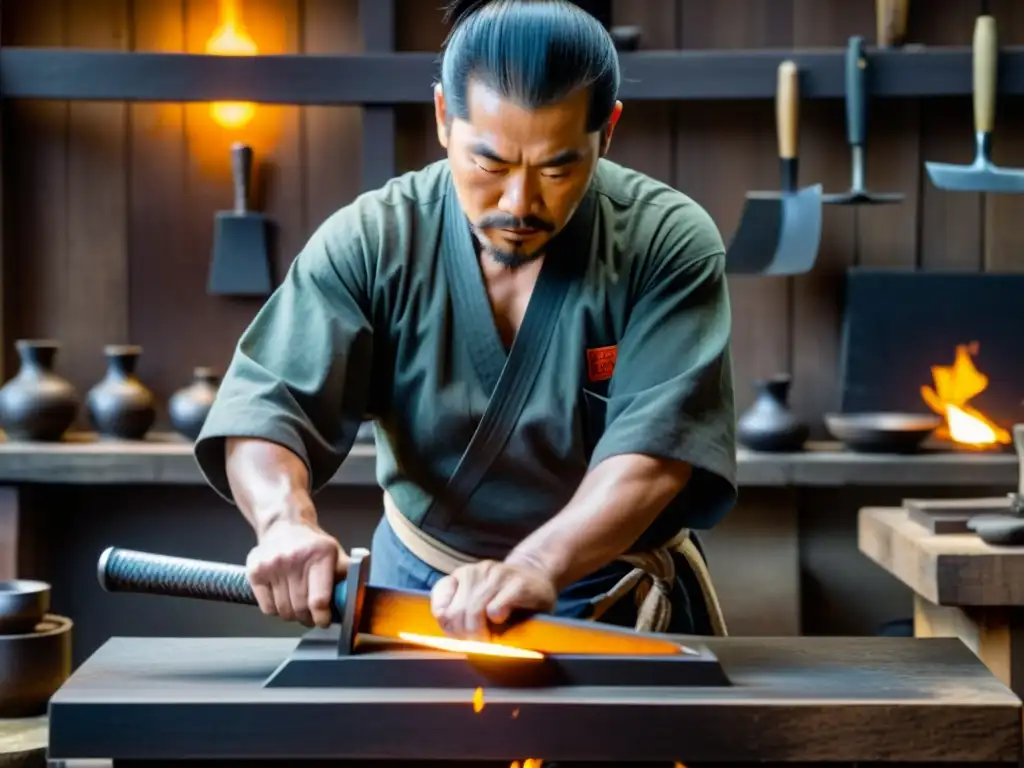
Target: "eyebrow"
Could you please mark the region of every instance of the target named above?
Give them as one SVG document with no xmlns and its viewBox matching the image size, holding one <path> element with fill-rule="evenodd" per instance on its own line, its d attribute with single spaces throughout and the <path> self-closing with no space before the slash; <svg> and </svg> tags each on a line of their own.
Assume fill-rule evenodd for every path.
<svg viewBox="0 0 1024 768">
<path fill-rule="evenodd" d="M 535 167 L 544 168 L 551 168 L 560 167 L 579 161 L 582 156 L 579 150 L 572 149 L 562 151 L 547 159 L 535 164 Z M 471 149 L 472 153 L 500 164 L 513 165 L 514 163 L 498 155 L 495 151 L 485 144 L 477 143 Z"/>
</svg>

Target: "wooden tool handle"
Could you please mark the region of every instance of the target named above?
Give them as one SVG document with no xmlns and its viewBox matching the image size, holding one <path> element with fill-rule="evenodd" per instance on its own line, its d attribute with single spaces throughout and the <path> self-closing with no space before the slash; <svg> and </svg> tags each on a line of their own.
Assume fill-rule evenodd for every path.
<svg viewBox="0 0 1024 768">
<path fill-rule="evenodd" d="M 853 36 L 849 38 L 845 60 L 845 79 L 846 101 L 847 133 L 849 145 L 863 147 L 866 142 L 867 106 L 867 71 L 868 63 L 865 56 L 863 38 L 859 36 Z"/>
<path fill-rule="evenodd" d="M 231 147 L 233 188 L 234 192 L 234 209 L 236 213 L 243 214 L 247 211 L 253 161 L 253 152 L 250 146 L 236 141 Z"/>
<path fill-rule="evenodd" d="M 883 48 L 902 45 L 905 38 L 908 19 L 909 5 L 909 0 L 876 0 L 876 23 L 877 43 L 878 47 Z"/>
<path fill-rule="evenodd" d="M 975 130 L 979 132 L 991 132 L 994 127 L 997 80 L 998 44 L 996 22 L 992 15 L 982 15 L 976 19 L 973 38 L 973 95 Z"/>
<path fill-rule="evenodd" d="M 778 71 L 776 101 L 776 111 L 779 157 L 784 160 L 795 159 L 798 153 L 799 93 L 799 82 L 797 66 L 793 61 L 784 61 L 779 66 Z"/>
</svg>

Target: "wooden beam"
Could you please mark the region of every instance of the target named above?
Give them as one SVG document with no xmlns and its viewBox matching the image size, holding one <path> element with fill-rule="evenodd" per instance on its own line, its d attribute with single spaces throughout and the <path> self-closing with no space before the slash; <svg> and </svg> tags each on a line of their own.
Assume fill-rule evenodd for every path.
<svg viewBox="0 0 1024 768">
<path fill-rule="evenodd" d="M 93 484 L 172 484 L 199 485 L 204 483 L 193 456 L 192 444 L 175 434 L 153 432 L 144 442 L 97 440 L 92 433 L 69 433 L 61 443 L 21 443 L 0 441 L 0 483 Z M 863 456 L 844 451 L 823 449 L 793 454 L 757 454 L 742 450 L 738 452 L 738 479 L 741 486 L 773 488 L 797 487 L 894 486 L 942 487 L 1008 485 L 1016 481 L 1016 457 L 990 456 L 979 462 L 980 456 L 958 455 L 915 457 L 889 457 L 886 462 L 868 460 Z M 360 442 L 356 445 L 331 483 L 343 485 L 376 485 L 376 453 L 373 444 Z"/>
<path fill-rule="evenodd" d="M 24 47 L 8 47 L 0 52 L 0 95 L 4 98 L 171 102 L 238 100 L 299 105 L 429 103 L 437 65 L 437 54 L 413 52 L 315 56 L 309 55 L 222 56 L 201 54 L 143 53 Z M 801 69 L 801 99 L 844 99 L 844 49 L 823 51 L 773 50 L 644 51 L 619 54 L 622 70 L 621 98 L 631 100 L 775 99 L 777 65 L 789 58 Z M 872 98 L 964 96 L 972 94 L 970 48 L 869 51 L 873 71 L 868 95 Z M 1007 47 L 1000 53 L 999 95 L 1024 95 L 1024 47 Z"/>
<path fill-rule="evenodd" d="M 367 190 L 379 187 L 389 179 L 397 175 L 397 133 L 395 109 L 393 105 L 368 105 L 364 107 L 362 151 L 362 189 Z M 373 54 L 393 54 L 395 45 L 395 0 L 360 0 L 359 13 L 364 51 Z M 429 80 L 421 80 L 420 87 L 429 96 Z"/>
</svg>

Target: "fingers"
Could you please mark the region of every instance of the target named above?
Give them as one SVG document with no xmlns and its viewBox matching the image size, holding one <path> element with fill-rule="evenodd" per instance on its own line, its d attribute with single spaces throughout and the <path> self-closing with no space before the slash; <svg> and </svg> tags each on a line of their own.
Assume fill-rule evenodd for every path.
<svg viewBox="0 0 1024 768">
<path fill-rule="evenodd" d="M 436 583 L 430 594 L 431 604 L 431 609 L 434 616 L 440 621 L 447 613 L 450 603 L 456 592 L 458 585 L 456 578 L 450 575 L 446 576 Z"/>
<path fill-rule="evenodd" d="M 432 593 L 432 610 L 442 629 L 451 636 L 469 639 L 489 639 L 490 633 L 486 613 L 486 606 L 501 587 L 501 570 L 489 561 L 465 567 L 438 582 Z"/>
<path fill-rule="evenodd" d="M 502 585 L 486 605 L 485 612 L 487 619 L 495 624 L 503 624 L 508 620 L 514 608 L 520 605 L 523 601 L 523 582 L 519 579 L 511 579 Z"/>
<path fill-rule="evenodd" d="M 305 626 L 309 627 L 313 626 L 313 622 L 309 602 L 308 574 L 310 568 L 315 561 L 307 561 L 301 571 L 294 575 L 287 582 L 288 596 L 294 619 Z"/>
<path fill-rule="evenodd" d="M 328 626 L 332 618 L 333 593 L 339 572 L 344 572 L 348 565 L 348 558 L 336 540 L 319 530 L 297 525 L 277 538 L 263 542 L 251 551 L 247 560 L 247 574 L 261 612 L 267 615 L 275 615 L 287 621 L 297 621 L 307 626 Z"/>
<path fill-rule="evenodd" d="M 441 628 L 449 635 L 465 639 L 491 640 L 492 627 L 505 623 L 516 608 L 531 611 L 546 611 L 554 608 L 557 598 L 556 588 L 549 576 L 540 572 L 493 561 L 483 561 L 461 567 L 437 583 L 431 593 L 431 610 Z"/>
<path fill-rule="evenodd" d="M 270 585 L 276 609 L 277 615 L 282 619 L 286 621 L 291 621 L 295 619 L 295 613 L 291 603 L 289 584 L 287 578 L 275 578 Z"/>
<path fill-rule="evenodd" d="M 321 627 L 326 627 L 330 625 L 332 618 L 332 611 L 333 595 L 336 577 L 336 564 L 325 558 L 312 563 L 308 570 L 308 607 L 313 625 Z"/>
</svg>

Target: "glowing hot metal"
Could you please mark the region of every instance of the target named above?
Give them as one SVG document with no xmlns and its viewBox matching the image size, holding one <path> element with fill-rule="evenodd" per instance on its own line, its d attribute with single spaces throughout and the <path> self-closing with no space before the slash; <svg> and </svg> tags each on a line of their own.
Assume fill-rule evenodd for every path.
<svg viewBox="0 0 1024 768">
<path fill-rule="evenodd" d="M 410 632 L 398 631 L 398 638 L 409 643 L 451 652 L 496 657 L 539 660 L 544 658 L 543 654 L 530 650 L 488 642 L 465 640 L 447 637 L 428 636 Z"/>
</svg>

